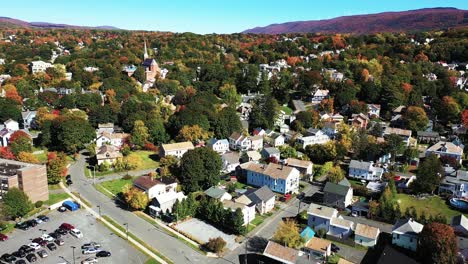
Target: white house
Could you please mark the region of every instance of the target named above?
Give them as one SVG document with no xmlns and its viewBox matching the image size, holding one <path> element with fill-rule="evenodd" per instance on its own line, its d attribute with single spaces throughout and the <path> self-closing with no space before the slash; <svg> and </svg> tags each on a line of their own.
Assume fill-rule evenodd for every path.
<svg viewBox="0 0 468 264">
<path fill-rule="evenodd" d="M 175 157 L 180 158 L 188 151 L 194 149 L 192 142 L 183 142 L 168 144 L 163 144 L 160 148 L 160 154 L 159 152 L 160 157 L 165 157 L 170 155 Z"/>
<path fill-rule="evenodd" d="M 255 208 L 255 204 L 254 204 L 244 195 L 234 200 L 225 200 L 223 201 L 223 205 L 225 209 L 229 209 L 233 212 L 234 212 L 239 208 L 241 209 L 244 217 L 244 225 L 246 225 L 254 220 L 255 218 L 256 213 Z"/>
<path fill-rule="evenodd" d="M 309 241 L 306 242 L 303 249 L 309 256 L 312 256 L 312 259 L 316 259 L 317 257 L 320 259 L 325 259 L 329 256 L 331 255 L 331 242 L 327 240 L 316 237 L 312 237 Z"/>
<path fill-rule="evenodd" d="M 328 98 L 329 94 L 329 90 L 327 90 L 317 89 L 313 95 L 311 100 L 312 102 L 312 104 L 318 104 L 324 99 Z"/>
<path fill-rule="evenodd" d="M 380 180 L 382 176 L 384 171 L 383 168 L 378 167 L 374 166 L 373 162 L 368 162 L 353 160 L 351 160 L 349 167 L 349 177 L 363 180 L 372 181 Z"/>
<path fill-rule="evenodd" d="M 217 187 L 213 186 L 208 189 L 204 191 L 205 195 L 214 199 L 221 201 L 221 202 L 225 200 L 230 200 L 232 199 L 232 195 L 230 194 L 224 189 Z"/>
<path fill-rule="evenodd" d="M 170 192 L 177 192 L 177 182 L 173 178 L 167 177 L 156 178 L 148 175 L 140 176 L 133 181 L 133 185 L 138 188 L 145 192 L 150 200 L 156 197 L 156 196 L 164 194 Z"/>
<path fill-rule="evenodd" d="M 410 130 L 403 129 L 391 127 L 386 127 L 384 131 L 384 137 L 385 137 L 391 134 L 395 134 L 400 136 L 407 147 L 408 145 L 409 147 L 410 143 L 412 134 L 412 131 Z"/>
<path fill-rule="evenodd" d="M 426 156 L 429 156 L 430 154 L 434 154 L 438 156 L 439 157 L 448 158 L 456 160 L 457 162 L 461 164 L 462 163 L 463 149 L 460 147 L 456 145 L 451 142 L 445 142 L 441 141 L 433 145 L 426 150 Z"/>
<path fill-rule="evenodd" d="M 381 106 L 377 104 L 368 104 L 368 110 L 369 110 L 368 114 L 369 118 L 381 117 L 380 116 L 380 114 Z"/>
<path fill-rule="evenodd" d="M 361 245 L 368 247 L 372 247 L 376 245 L 377 243 L 378 237 L 380 233 L 380 229 L 378 228 L 363 224 L 359 223 L 358 222 L 355 229 L 355 233 L 354 242 Z"/>
<path fill-rule="evenodd" d="M 33 74 L 45 72 L 47 68 L 50 68 L 54 66 L 50 63 L 42 61 L 32 61 L 31 64 L 31 70 Z"/>
<path fill-rule="evenodd" d="M 455 174 L 447 175 L 441 182 L 439 186 L 439 193 L 448 193 L 458 198 L 467 198 L 468 200 L 468 171 L 460 170 L 458 170 Z"/>
<path fill-rule="evenodd" d="M 249 138 L 251 142 L 251 147 L 250 149 L 255 151 L 259 150 L 263 148 L 263 137 L 260 135 L 250 136 Z"/>
<path fill-rule="evenodd" d="M 9 145 L 9 142 L 12 134 L 17 131 L 19 130 L 19 123 L 11 119 L 9 119 L 5 121 L 3 125 L 0 125 L 0 146 L 1 146 L 5 147 Z"/>
<path fill-rule="evenodd" d="M 102 124 L 98 124 L 98 128 L 96 132 L 98 136 L 103 133 L 105 132 L 110 133 L 114 133 L 114 127 L 115 127 L 113 123 L 104 123 Z"/>
<path fill-rule="evenodd" d="M 287 158 L 286 161 L 287 166 L 296 168 L 300 173 L 303 176 L 312 176 L 313 174 L 313 163 L 310 161 L 301 160 L 293 158 Z"/>
<path fill-rule="evenodd" d="M 237 132 L 233 132 L 229 138 L 229 145 L 232 150 L 238 150 L 245 151 L 251 149 L 251 145 L 252 143 L 249 137 L 243 135 Z"/>
<path fill-rule="evenodd" d="M 103 145 L 100 147 L 96 147 L 96 154 L 97 164 L 100 165 L 104 163 L 108 163 L 110 165 L 114 164 L 117 160 L 118 159 L 123 157 L 122 153 L 119 152 L 114 146 L 110 145 Z"/>
<path fill-rule="evenodd" d="M 251 188 L 247 190 L 245 194 L 255 205 L 258 213 L 261 214 L 267 213 L 273 210 L 275 205 L 276 195 L 266 186 L 264 186 L 258 189 L 253 189 Z"/>
<path fill-rule="evenodd" d="M 416 251 L 418 243 L 418 234 L 423 230 L 423 225 L 417 222 L 412 219 L 400 219 L 395 224 L 392 229 L 392 244 L 409 250 Z"/>
<path fill-rule="evenodd" d="M 331 220 L 332 218 L 336 218 L 338 216 L 338 212 L 336 209 L 322 205 L 311 203 L 309 207 L 307 212 L 308 216 L 308 226 L 312 228 L 316 232 L 321 229 L 326 230 L 324 231 L 328 232 L 330 225 Z"/>
<path fill-rule="evenodd" d="M 223 172 L 229 173 L 235 171 L 236 167 L 240 165 L 240 156 L 239 152 L 229 152 L 222 154 L 221 158 L 222 160 L 223 168 Z"/>
<path fill-rule="evenodd" d="M 34 123 L 35 118 L 37 113 L 37 111 L 31 111 L 27 110 L 22 112 L 23 126 L 25 128 L 30 128 Z"/>
<path fill-rule="evenodd" d="M 311 145 L 318 144 L 324 144 L 330 141 L 330 137 L 322 131 L 317 129 L 309 129 L 308 131 L 309 131 L 308 136 L 304 136 L 296 139 L 296 141 L 304 150 L 307 146 Z"/>
<path fill-rule="evenodd" d="M 112 133 L 104 132 L 99 135 L 98 136 L 96 140 L 96 145 L 99 149 L 102 145 L 111 145 L 117 148 L 117 149 L 121 149 L 123 147 L 124 143 L 126 143 L 130 137 L 130 134 L 124 133 Z"/>
<path fill-rule="evenodd" d="M 331 218 L 329 228 L 327 235 L 332 236 L 339 238 L 344 239 L 348 238 L 352 233 L 353 232 L 354 224 L 353 222 L 345 219 L 341 216 L 337 216 L 339 217 L 335 217 Z"/>
<path fill-rule="evenodd" d="M 228 151 L 229 149 L 229 141 L 226 139 L 222 139 L 210 138 L 207 143 L 207 147 L 211 148 L 214 151 L 218 153 L 224 153 Z"/>
<path fill-rule="evenodd" d="M 270 145 L 274 147 L 278 147 L 284 145 L 285 143 L 285 138 L 282 134 L 274 132 L 269 135 L 265 137 L 265 141 L 267 141 Z"/>
<path fill-rule="evenodd" d="M 260 187 L 265 186 L 269 187 L 272 191 L 284 194 L 291 193 L 297 193 L 299 189 L 299 180 L 300 174 L 298 170 L 294 168 L 272 163 L 268 164 L 269 165 L 252 163 L 245 169 L 247 176 L 247 184 L 250 185 Z"/>
<path fill-rule="evenodd" d="M 277 160 L 275 161 L 279 161 L 280 159 L 280 150 L 276 148 L 270 147 L 266 147 L 268 148 L 264 148 L 261 152 L 261 154 L 264 159 L 268 159 L 273 158 Z"/>
</svg>

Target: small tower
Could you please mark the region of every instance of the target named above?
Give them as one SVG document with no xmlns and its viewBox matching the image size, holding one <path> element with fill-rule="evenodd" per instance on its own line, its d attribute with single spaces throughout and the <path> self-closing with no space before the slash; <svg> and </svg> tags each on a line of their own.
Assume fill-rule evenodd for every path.
<svg viewBox="0 0 468 264">
<path fill-rule="evenodd" d="M 149 56 L 148 55 L 146 43 L 146 40 L 144 40 L 144 60 L 146 60 Z"/>
</svg>

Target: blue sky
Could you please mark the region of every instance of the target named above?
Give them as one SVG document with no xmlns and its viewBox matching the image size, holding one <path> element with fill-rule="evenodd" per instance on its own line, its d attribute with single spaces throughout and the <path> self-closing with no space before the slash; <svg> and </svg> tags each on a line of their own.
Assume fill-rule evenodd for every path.
<svg viewBox="0 0 468 264">
<path fill-rule="evenodd" d="M 336 0 L 332 1 L 314 0 L 193 0 L 77 0 L 73 1 L 53 0 L 9 0 L 3 1 L 0 11 L 0 16 L 10 17 L 32 22 L 47 22 L 89 26 L 110 25 L 125 29 L 157 30 L 162 31 L 206 33 L 232 33 L 258 26 L 264 26 L 274 23 L 293 21 L 325 19 L 347 15 L 375 13 L 389 11 L 399 11 L 432 7 L 455 7 L 461 9 L 468 9 L 468 0 Z"/>
</svg>

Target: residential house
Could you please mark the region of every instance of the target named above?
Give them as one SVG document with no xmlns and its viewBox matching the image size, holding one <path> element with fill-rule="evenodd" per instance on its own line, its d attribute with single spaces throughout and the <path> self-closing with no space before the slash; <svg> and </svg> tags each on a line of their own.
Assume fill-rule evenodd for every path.
<svg viewBox="0 0 468 264">
<path fill-rule="evenodd" d="M 383 135 L 385 137 L 391 134 L 395 134 L 400 136 L 407 147 L 410 145 L 411 141 L 411 139 L 412 131 L 410 130 L 403 129 L 391 127 L 386 127 Z"/>
<path fill-rule="evenodd" d="M 133 185 L 137 188 L 141 190 L 146 193 L 149 199 L 150 200 L 158 196 L 171 192 L 177 192 L 177 183 L 175 179 L 171 177 L 163 177 L 159 178 L 153 177 L 149 175 L 138 176 L 133 182 Z"/>
<path fill-rule="evenodd" d="M 462 214 L 456 216 L 454 216 L 451 221 L 451 225 L 455 232 L 458 236 L 467 237 L 468 237 L 468 218 Z"/>
<path fill-rule="evenodd" d="M 257 151 L 247 151 L 246 154 L 248 158 L 248 161 L 252 161 L 257 162 L 262 158 L 261 154 Z"/>
<path fill-rule="evenodd" d="M 401 219 L 396 222 L 392 229 L 392 244 L 409 250 L 416 251 L 418 243 L 418 234 L 423 230 L 423 225 L 417 222 L 410 218 L 411 219 Z"/>
<path fill-rule="evenodd" d="M 280 161 L 280 150 L 276 148 L 272 147 L 266 147 L 268 148 L 264 148 L 261 152 L 261 154 L 264 159 L 268 159 L 273 158 L 277 160 L 275 161 Z"/>
<path fill-rule="evenodd" d="M 130 134 L 124 133 L 112 133 L 104 132 L 99 135 L 98 136 L 96 140 L 96 147 L 100 148 L 103 145 L 111 145 L 115 147 L 117 149 L 121 149 L 126 142 L 128 142 L 129 138 L 130 138 Z"/>
<path fill-rule="evenodd" d="M 337 135 L 341 125 L 341 122 L 334 122 L 328 121 L 323 123 L 323 127 L 322 130 L 328 137 L 333 138 Z"/>
<path fill-rule="evenodd" d="M 257 128 L 255 129 L 254 129 L 252 133 L 255 137 L 257 135 L 261 136 L 264 136 L 266 132 L 265 131 L 265 130 L 261 128 Z"/>
<path fill-rule="evenodd" d="M 255 219 L 256 209 L 255 210 L 256 207 L 254 203 L 244 195 L 242 195 L 242 196 L 234 200 L 225 200 L 222 202 L 225 209 L 229 209 L 233 212 L 234 212 L 239 208 L 242 210 L 244 223 L 243 225 L 246 225 L 251 222 Z"/>
<path fill-rule="evenodd" d="M 331 242 L 327 240 L 315 237 L 312 237 L 309 241 L 305 243 L 303 250 L 305 252 L 311 256 L 315 258 L 325 259 L 331 255 Z"/>
<path fill-rule="evenodd" d="M 308 226 L 315 230 L 317 233 L 319 229 L 323 229 L 328 232 L 330 225 L 330 223 L 332 218 L 336 218 L 338 216 L 338 212 L 336 209 L 322 205 L 311 203 L 309 207 L 307 212 L 308 216 Z"/>
<path fill-rule="evenodd" d="M 228 153 L 224 153 L 221 157 L 223 166 L 223 171 L 227 173 L 229 173 L 235 171 L 236 167 L 240 165 L 240 156 L 239 152 L 226 152 Z"/>
<path fill-rule="evenodd" d="M 444 177 L 439 186 L 439 193 L 448 193 L 458 198 L 468 198 L 468 171 L 458 170 L 454 175 L 450 174 Z"/>
<path fill-rule="evenodd" d="M 206 195 L 214 199 L 221 201 L 230 200 L 232 199 L 232 195 L 228 193 L 225 189 L 222 189 L 218 187 L 213 186 L 208 189 L 204 191 L 205 195 Z"/>
<path fill-rule="evenodd" d="M 31 111 L 27 110 L 22 112 L 23 126 L 26 129 L 30 128 L 33 126 L 34 126 L 35 119 L 37 112 L 38 111 Z"/>
<path fill-rule="evenodd" d="M 250 149 L 255 151 L 259 150 L 263 148 L 263 136 L 259 135 L 254 135 L 249 138 L 251 142 L 251 147 Z"/>
<path fill-rule="evenodd" d="M 207 143 L 207 147 L 211 148 L 214 151 L 221 154 L 227 152 L 229 149 L 229 141 L 226 139 L 222 139 L 210 138 Z"/>
<path fill-rule="evenodd" d="M 266 186 L 264 186 L 258 189 L 248 189 L 244 194 L 255 204 L 257 212 L 262 215 L 263 214 L 267 213 L 273 210 L 275 205 L 276 195 Z"/>
<path fill-rule="evenodd" d="M 463 153 L 463 149 L 456 145 L 451 142 L 443 142 L 441 141 L 433 145 L 426 150 L 426 156 L 429 156 L 430 154 L 434 154 L 441 158 L 444 158 L 456 160 L 457 162 L 461 164 L 462 160 Z"/>
<path fill-rule="evenodd" d="M 285 143 L 285 138 L 282 134 L 274 132 L 275 133 L 271 133 L 270 135 L 265 137 L 265 141 L 269 143 L 270 145 L 274 147 L 278 147 L 284 145 Z"/>
<path fill-rule="evenodd" d="M 168 144 L 163 144 L 161 145 L 159 153 L 160 157 L 164 157 L 169 156 L 169 155 L 174 156 L 180 159 L 187 151 L 192 150 L 194 149 L 194 145 L 190 142 L 186 141 L 188 142 L 183 142 Z"/>
<path fill-rule="evenodd" d="M 251 163 L 245 170 L 247 173 L 247 184 L 254 186 L 262 187 L 265 186 L 269 187 L 272 191 L 284 194 L 291 193 L 297 193 L 299 189 L 299 171 L 294 168 L 285 166 L 281 164 L 277 164 L 271 163 L 267 165 L 263 164 L 259 164 Z"/>
<path fill-rule="evenodd" d="M 435 143 L 440 141 L 440 136 L 438 132 L 419 131 L 417 133 L 417 139 L 419 142 L 426 143 Z"/>
<path fill-rule="evenodd" d="M 110 165 L 113 165 L 117 160 L 118 159 L 123 157 L 122 153 L 119 152 L 114 146 L 110 145 L 102 145 L 101 147 L 97 148 L 96 149 L 96 154 L 97 164 L 100 165 L 104 163 L 106 163 Z"/>
<path fill-rule="evenodd" d="M 366 188 L 367 189 L 369 193 L 382 193 L 385 189 L 388 184 L 387 182 L 377 182 L 379 181 L 372 182 L 372 181 L 367 183 Z"/>
<path fill-rule="evenodd" d="M 34 74 L 38 73 L 42 73 L 46 71 L 47 68 L 55 67 L 50 63 L 42 61 L 32 61 L 31 64 L 31 72 Z"/>
<path fill-rule="evenodd" d="M 323 192 L 324 192 L 323 203 L 328 206 L 335 207 L 341 209 L 343 209 L 351 205 L 353 196 L 353 189 L 349 186 L 342 184 L 330 182 L 327 182 L 325 185 Z"/>
<path fill-rule="evenodd" d="M 84 71 L 92 73 L 98 71 L 99 69 L 98 67 L 88 66 L 87 66 L 83 68 Z"/>
<path fill-rule="evenodd" d="M 287 166 L 296 168 L 300 173 L 303 176 L 312 176 L 313 174 L 313 163 L 310 161 L 301 160 L 293 158 L 289 158 L 287 159 L 286 160 L 286 164 Z"/>
<path fill-rule="evenodd" d="M 352 118 L 351 118 L 350 122 L 352 126 L 358 129 L 366 129 L 368 125 L 369 121 L 369 118 L 365 115 L 361 113 L 359 114 L 352 114 Z"/>
<path fill-rule="evenodd" d="M 19 123 L 11 119 L 7 119 L 3 124 L 4 125 L 0 125 L 0 146 L 5 147 L 7 147 L 9 144 L 10 139 L 13 133 L 19 130 Z"/>
<path fill-rule="evenodd" d="M 377 243 L 378 237 L 380 233 L 380 229 L 378 228 L 363 224 L 359 223 L 357 223 L 355 230 L 354 242 L 361 245 L 368 247 L 374 247 Z"/>
<path fill-rule="evenodd" d="M 245 136 L 237 132 L 233 132 L 229 138 L 229 145 L 232 150 L 235 150 L 246 151 L 250 149 L 251 149 L 251 145 L 252 143 L 249 137 L 247 136 Z"/>
<path fill-rule="evenodd" d="M 285 142 L 292 142 L 296 141 L 297 138 L 303 137 L 303 135 L 301 133 L 294 131 L 291 130 L 283 134 L 284 138 L 285 136 Z"/>
<path fill-rule="evenodd" d="M 292 103 L 294 107 L 294 114 L 296 114 L 300 112 L 305 111 L 307 110 L 305 105 L 303 101 L 299 100 L 292 100 Z"/>
<path fill-rule="evenodd" d="M 352 178 L 360 179 L 370 181 L 375 181 L 380 180 L 383 174 L 384 170 L 380 167 L 374 166 L 373 162 L 368 162 L 353 160 L 351 160 L 349 167 L 349 171 L 348 176 Z"/>
<path fill-rule="evenodd" d="M 329 96 L 329 90 L 321 89 L 317 89 L 314 93 L 311 100 L 312 104 L 319 104 L 323 99 L 327 99 Z"/>
<path fill-rule="evenodd" d="M 379 118 L 380 116 L 381 105 L 375 104 L 368 104 L 368 114 L 369 118 Z"/>
<path fill-rule="evenodd" d="M 307 136 L 304 136 L 296 139 L 296 143 L 298 143 L 304 150 L 307 146 L 311 145 L 318 144 L 324 144 L 330 141 L 330 137 L 323 132 L 323 131 L 316 129 L 308 129 L 307 132 Z"/>
<path fill-rule="evenodd" d="M 345 219 L 340 216 L 336 217 L 332 217 L 330 221 L 329 229 L 327 233 L 327 235 L 336 237 L 341 239 L 345 239 L 349 237 L 352 233 L 353 232 L 354 224 L 353 222 Z"/>
<path fill-rule="evenodd" d="M 290 130 L 290 126 L 286 124 L 283 124 L 279 126 L 279 129 L 280 133 L 285 133 L 289 131 Z"/>
<path fill-rule="evenodd" d="M 298 256 L 298 251 L 292 248 L 286 247 L 282 245 L 272 241 L 269 241 L 266 247 L 263 252 L 263 255 L 276 261 L 280 263 L 287 264 L 296 264 L 296 263 Z"/>
<path fill-rule="evenodd" d="M 115 132 L 115 127 L 113 123 L 104 123 L 102 124 L 98 124 L 97 134 L 98 136 L 104 132 L 109 133 L 111 134 Z"/>
</svg>

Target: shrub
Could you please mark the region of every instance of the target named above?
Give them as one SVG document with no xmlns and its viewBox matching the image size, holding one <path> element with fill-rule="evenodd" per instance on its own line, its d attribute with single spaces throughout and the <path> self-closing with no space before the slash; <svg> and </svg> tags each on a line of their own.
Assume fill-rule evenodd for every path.
<svg viewBox="0 0 468 264">
<path fill-rule="evenodd" d="M 219 253 L 222 252 L 226 245 L 226 243 L 223 238 L 219 237 L 215 238 L 210 238 L 208 242 L 205 245 L 206 248 L 211 251 L 215 253 Z"/>
<path fill-rule="evenodd" d="M 124 180 L 128 180 L 132 179 L 132 176 L 128 174 L 125 175 L 121 178 Z"/>
<path fill-rule="evenodd" d="M 157 152 L 158 150 L 158 149 L 154 144 L 147 142 L 146 144 L 145 142 L 144 148 L 145 150 L 154 151 L 152 152 Z"/>
<path fill-rule="evenodd" d="M 38 201 L 36 202 L 35 203 L 35 207 L 38 208 L 42 207 L 43 205 L 43 201 Z"/>
</svg>

